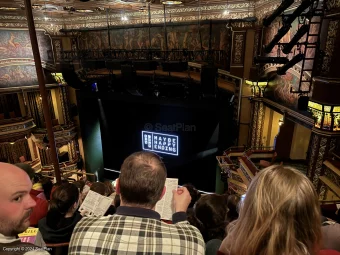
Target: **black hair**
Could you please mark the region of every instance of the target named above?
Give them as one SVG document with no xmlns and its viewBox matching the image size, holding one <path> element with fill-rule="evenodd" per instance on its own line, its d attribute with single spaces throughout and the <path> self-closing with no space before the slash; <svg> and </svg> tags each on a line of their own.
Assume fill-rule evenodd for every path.
<svg viewBox="0 0 340 255">
<path fill-rule="evenodd" d="M 50 202 L 50 207 L 46 217 L 46 223 L 50 228 L 55 229 L 59 228 L 62 221 L 66 214 L 74 204 L 78 201 L 79 197 L 79 193 L 78 189 L 74 184 L 70 183 L 64 183 L 57 187 L 55 191 L 53 192 L 51 201 Z"/>
<path fill-rule="evenodd" d="M 209 194 L 201 197 L 197 202 L 192 217 L 188 218 L 189 222 L 193 225 L 197 227 L 200 231 L 206 243 L 207 242 L 212 239 L 218 239 L 222 240 L 225 236 L 226 218 L 227 213 L 228 209 L 227 208 L 226 197 L 222 195 L 214 194 Z"/>
</svg>

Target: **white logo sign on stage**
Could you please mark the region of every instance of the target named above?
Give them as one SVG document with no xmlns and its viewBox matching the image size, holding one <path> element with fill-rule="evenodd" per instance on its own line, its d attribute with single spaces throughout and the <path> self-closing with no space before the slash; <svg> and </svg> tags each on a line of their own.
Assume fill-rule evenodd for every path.
<svg viewBox="0 0 340 255">
<path fill-rule="evenodd" d="M 143 150 L 147 150 L 152 151 L 159 153 L 161 153 L 178 156 L 178 136 L 152 132 L 146 131 L 142 131 L 142 140 Z"/>
</svg>

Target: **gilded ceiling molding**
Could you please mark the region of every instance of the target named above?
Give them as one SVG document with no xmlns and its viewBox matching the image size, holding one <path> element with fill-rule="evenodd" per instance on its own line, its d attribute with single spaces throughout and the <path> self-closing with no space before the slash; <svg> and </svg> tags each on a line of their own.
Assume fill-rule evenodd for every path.
<svg viewBox="0 0 340 255">
<path fill-rule="evenodd" d="M 102 27 L 107 27 L 107 21 L 103 21 L 101 22 L 87 23 L 69 24 L 65 24 L 64 28 L 69 29 L 93 28 Z M 144 24 L 148 24 L 148 18 L 144 19 L 133 19 L 126 21 L 122 21 L 119 19 L 110 21 L 110 26 L 129 25 Z M 171 22 L 182 22 L 197 21 L 197 15 L 193 16 L 183 16 L 171 17 Z M 249 13 L 241 12 L 243 13 L 232 13 L 228 15 L 228 19 L 241 19 L 249 17 L 254 15 L 253 11 Z M 200 16 L 202 20 L 226 20 L 226 17 L 221 13 L 217 14 L 205 15 Z M 236 25 L 233 21 L 232 26 L 234 27 L 251 27 L 253 23 L 249 22 L 237 22 Z M 164 18 L 158 18 L 154 19 L 150 19 L 152 24 L 158 24 L 164 22 Z M 245 23 L 244 26 L 241 25 L 241 23 Z"/>
<path fill-rule="evenodd" d="M 174 14 L 179 13 L 194 12 L 198 13 L 201 9 L 202 12 L 208 11 L 231 10 L 248 10 L 250 7 L 252 10 L 256 7 L 254 2 L 247 2 L 245 3 L 239 3 L 224 5 L 216 5 L 197 7 L 188 7 L 167 9 L 165 13 Z M 57 18 L 49 17 L 47 23 L 54 22 L 70 22 L 83 21 L 104 20 L 108 19 L 106 15 L 88 15 L 84 16 L 69 18 Z M 120 18 L 123 16 L 131 17 L 135 17 L 148 16 L 143 12 L 128 12 L 124 14 L 109 14 L 109 19 L 116 18 Z M 26 21 L 26 16 L 20 16 L 0 15 L 0 20 L 17 20 Z M 155 11 L 151 11 L 151 15 L 163 15 L 164 11 L 162 10 L 157 10 Z M 40 21 L 44 22 L 46 17 L 41 16 L 34 17 L 34 21 Z"/>
</svg>

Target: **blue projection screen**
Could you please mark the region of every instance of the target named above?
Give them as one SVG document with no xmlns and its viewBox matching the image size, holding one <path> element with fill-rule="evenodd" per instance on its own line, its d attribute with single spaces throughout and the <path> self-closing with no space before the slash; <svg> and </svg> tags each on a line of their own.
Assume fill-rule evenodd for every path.
<svg viewBox="0 0 340 255">
<path fill-rule="evenodd" d="M 171 155 L 178 156 L 178 136 L 152 132 L 146 131 L 142 131 L 142 146 L 143 150 L 153 151 L 153 152 L 166 154 Z"/>
</svg>

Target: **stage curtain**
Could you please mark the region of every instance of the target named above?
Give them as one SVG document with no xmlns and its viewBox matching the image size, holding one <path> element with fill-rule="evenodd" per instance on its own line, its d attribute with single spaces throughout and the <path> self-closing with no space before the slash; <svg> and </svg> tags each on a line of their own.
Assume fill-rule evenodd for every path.
<svg viewBox="0 0 340 255">
<path fill-rule="evenodd" d="M 27 139 L 17 140 L 14 144 L 6 143 L 4 143 L 0 144 L 0 161 L 5 162 L 12 163 L 19 163 L 20 161 L 19 157 L 24 156 L 26 160 L 27 161 L 31 161 L 31 156 Z"/>
<path fill-rule="evenodd" d="M 42 101 L 40 97 L 40 93 L 38 92 L 29 92 L 27 93 L 28 99 L 28 103 L 31 116 L 35 121 L 35 124 L 40 128 L 44 128 L 46 127 L 43 113 L 43 108 Z M 47 96 L 49 108 L 51 114 L 51 118 L 55 120 L 55 116 L 52 99 L 51 92 L 49 89 L 47 92 Z"/>
<path fill-rule="evenodd" d="M 4 113 L 5 114 L 5 118 L 10 118 L 9 112 L 14 112 L 17 117 L 21 117 L 21 113 L 19 101 L 17 94 L 16 93 L 14 94 L 6 94 L 0 95 L 0 113 Z"/>
</svg>

